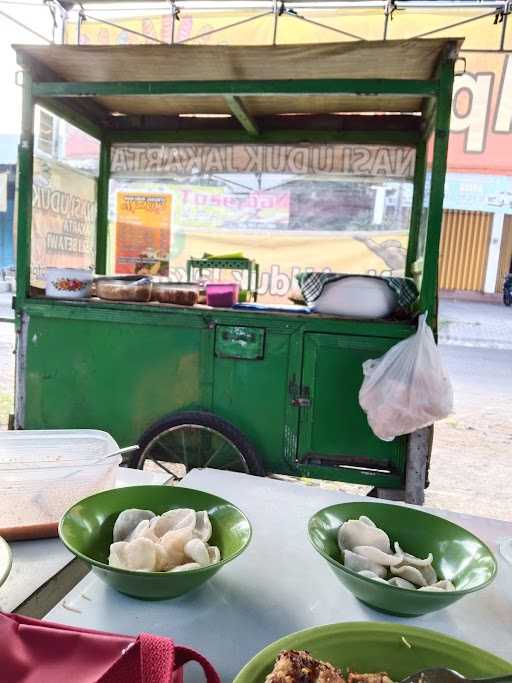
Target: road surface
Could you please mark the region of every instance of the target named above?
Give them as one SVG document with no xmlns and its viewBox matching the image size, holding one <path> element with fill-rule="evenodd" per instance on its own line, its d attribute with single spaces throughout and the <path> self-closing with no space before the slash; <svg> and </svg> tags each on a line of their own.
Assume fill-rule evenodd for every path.
<svg viewBox="0 0 512 683">
<path fill-rule="evenodd" d="M 462 348 L 451 346 L 441 348 L 444 361 L 453 383 L 455 395 L 455 410 L 453 415 L 436 426 L 431 465 L 431 485 L 427 492 L 425 504 L 473 514 L 478 514 L 512 521 L 512 507 L 509 487 L 512 483 L 512 351 L 474 348 Z"/>
</svg>

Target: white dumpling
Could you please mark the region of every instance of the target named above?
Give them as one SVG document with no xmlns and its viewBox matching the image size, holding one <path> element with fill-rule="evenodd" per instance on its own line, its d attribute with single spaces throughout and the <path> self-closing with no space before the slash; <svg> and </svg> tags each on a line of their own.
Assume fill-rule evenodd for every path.
<svg viewBox="0 0 512 683">
<path fill-rule="evenodd" d="M 428 557 L 424 559 L 418 558 L 410 554 L 403 551 L 400 546 L 398 542 L 395 542 L 394 546 L 396 555 L 403 555 L 403 563 L 409 565 L 409 566 L 420 567 L 431 565 L 433 561 L 433 557 L 432 553 L 429 553 Z"/>
<path fill-rule="evenodd" d="M 210 540 L 212 533 L 212 526 L 207 511 L 200 511 L 196 513 L 196 523 L 194 531 L 195 535 L 204 542 L 206 543 Z"/>
<path fill-rule="evenodd" d="M 151 528 L 156 537 L 161 538 L 169 531 L 174 529 L 174 523 L 172 518 L 164 516 L 160 516 L 152 519 L 150 523 Z"/>
<path fill-rule="evenodd" d="M 128 543 L 124 541 L 120 541 L 111 544 L 110 548 L 110 552 L 108 560 L 108 564 L 113 567 L 124 569 L 128 568 L 127 567 L 126 553 L 125 552 Z"/>
<path fill-rule="evenodd" d="M 383 553 L 391 554 L 390 540 L 387 534 L 382 530 L 371 526 L 359 520 L 348 520 L 339 527 L 337 538 L 339 546 L 341 550 L 347 549 L 352 550 L 357 546 L 371 546 L 380 549 Z"/>
<path fill-rule="evenodd" d="M 184 548 L 187 542 L 193 538 L 193 533 L 192 529 L 186 529 L 170 530 L 162 537 L 160 542 L 164 548 L 167 554 L 170 568 L 182 564 L 185 560 Z"/>
<path fill-rule="evenodd" d="M 375 528 L 376 526 L 376 524 L 368 517 L 363 515 L 359 517 L 359 521 L 367 525 Z"/>
<path fill-rule="evenodd" d="M 201 565 L 195 562 L 189 562 L 191 563 L 186 563 L 175 567 L 170 570 L 170 572 L 176 572 L 187 571 L 196 569 L 201 568 Z"/>
<path fill-rule="evenodd" d="M 426 580 L 427 585 L 431 585 L 435 584 L 438 580 L 437 574 L 432 565 L 427 565 L 418 568 Z"/>
<path fill-rule="evenodd" d="M 452 582 L 448 580 L 441 580 L 437 582 L 428 587 L 431 588 L 439 588 L 446 591 L 454 591 L 457 589 L 456 588 Z"/>
<path fill-rule="evenodd" d="M 399 567 L 391 566 L 390 570 L 393 575 L 398 576 L 414 584 L 414 585 L 423 587 L 428 585 L 426 580 L 422 572 L 418 568 L 407 565 L 404 565 Z"/>
<path fill-rule="evenodd" d="M 142 520 L 147 520 L 151 519 L 155 516 L 153 512 L 148 510 L 134 509 L 127 509 L 120 513 L 115 522 L 113 532 L 113 542 L 125 541 Z"/>
<path fill-rule="evenodd" d="M 362 570 L 358 572 L 358 574 L 365 577 L 382 583 L 386 583 L 386 581 L 375 573 L 375 572 L 368 570 Z"/>
<path fill-rule="evenodd" d="M 373 562 L 380 565 L 389 566 L 396 566 L 403 562 L 403 555 L 396 555 L 384 553 L 380 549 L 370 546 L 356 546 L 353 550 L 356 554 L 361 555 Z"/>
<path fill-rule="evenodd" d="M 171 520 L 171 530 L 184 529 L 193 529 L 196 525 L 196 512 L 192 509 L 173 509 L 163 513 L 162 517 Z"/>
<path fill-rule="evenodd" d="M 151 527 L 151 520 L 142 520 L 137 526 L 131 533 L 126 540 L 130 541 L 140 537 L 147 538 L 156 544 L 159 540 Z"/>
<path fill-rule="evenodd" d="M 373 562 L 364 557 L 357 554 L 349 550 L 345 550 L 343 554 L 344 556 L 344 566 L 352 571 L 359 572 L 362 570 L 367 570 L 371 571 L 381 578 L 385 578 L 387 571 L 386 567 L 384 567 Z"/>
<path fill-rule="evenodd" d="M 387 581 L 388 584 L 392 586 L 410 590 L 416 590 L 416 586 L 412 583 L 401 577 L 395 576 Z"/>
<path fill-rule="evenodd" d="M 194 538 L 187 542 L 184 548 L 185 555 L 191 560 L 203 566 L 208 566 L 210 563 L 210 558 L 207 545 L 198 538 Z"/>
<path fill-rule="evenodd" d="M 172 567 L 167 553 L 164 547 L 160 542 L 155 543 L 156 557 L 156 571 L 162 572 L 167 571 Z"/>
<path fill-rule="evenodd" d="M 145 538 L 138 538 L 128 542 L 124 550 L 124 554 L 126 558 L 127 568 L 132 570 L 152 572 L 156 570 L 157 563 L 156 544 Z"/>
<path fill-rule="evenodd" d="M 208 552 L 210 563 L 211 564 L 215 564 L 221 561 L 221 554 L 219 548 L 215 546 L 208 546 Z"/>
</svg>

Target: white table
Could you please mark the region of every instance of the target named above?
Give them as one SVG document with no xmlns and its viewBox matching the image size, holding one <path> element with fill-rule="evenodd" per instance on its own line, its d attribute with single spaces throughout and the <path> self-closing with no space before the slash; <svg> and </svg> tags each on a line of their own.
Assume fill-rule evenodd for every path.
<svg viewBox="0 0 512 683">
<path fill-rule="evenodd" d="M 293 483 L 213 470 L 195 470 L 186 476 L 182 485 L 219 495 L 239 506 L 247 515 L 253 525 L 253 538 L 247 550 L 196 591 L 177 599 L 157 602 L 145 602 L 121 595 L 89 573 L 66 597 L 65 606 L 61 603 L 47 615 L 47 619 L 79 626 L 130 634 L 146 631 L 171 637 L 178 643 L 191 646 L 205 654 L 218 669 L 224 683 L 228 683 L 248 660 L 263 647 L 278 638 L 300 629 L 328 623 L 368 620 L 397 622 L 434 629 L 467 641 L 512 661 L 512 567 L 497 554 L 496 540 L 512 535 L 512 524 L 498 521 L 437 511 L 441 515 L 461 524 L 487 542 L 496 553 L 500 571 L 493 584 L 485 590 L 468 596 L 449 608 L 420 618 L 400 619 L 378 613 L 359 602 L 341 584 L 308 541 L 306 530 L 307 521 L 314 512 L 330 504 L 359 499 L 354 496 Z M 186 677 L 187 683 L 204 683 L 202 678 L 195 669 Z"/>
<path fill-rule="evenodd" d="M 62 586 L 66 585 L 69 591 L 87 572 L 87 567 L 79 562 L 73 562 L 75 556 L 68 551 L 58 538 L 16 542 L 10 543 L 13 557 L 13 563 L 10 575 L 6 581 L 0 588 L 0 611 L 9 612 L 16 610 L 30 600 L 31 606 L 23 612 L 32 616 L 41 616 L 45 613 L 44 604 L 62 592 Z M 159 484 L 168 479 L 167 475 L 120 468 L 116 486 L 128 486 L 141 483 L 150 484 Z"/>
</svg>

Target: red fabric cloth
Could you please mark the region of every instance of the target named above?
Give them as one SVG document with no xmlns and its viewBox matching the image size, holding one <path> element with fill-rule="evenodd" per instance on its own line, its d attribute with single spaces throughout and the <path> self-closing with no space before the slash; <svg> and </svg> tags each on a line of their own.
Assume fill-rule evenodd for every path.
<svg viewBox="0 0 512 683">
<path fill-rule="evenodd" d="M 189 661 L 196 661 L 203 667 L 207 683 L 220 683 L 220 678 L 209 662 L 197 652 L 174 644 L 170 639 L 143 633 L 138 638 L 72 627 L 10 614 L 0 614 L 0 680 L 4 683 L 128 683 L 183 683 L 183 666 Z"/>
</svg>

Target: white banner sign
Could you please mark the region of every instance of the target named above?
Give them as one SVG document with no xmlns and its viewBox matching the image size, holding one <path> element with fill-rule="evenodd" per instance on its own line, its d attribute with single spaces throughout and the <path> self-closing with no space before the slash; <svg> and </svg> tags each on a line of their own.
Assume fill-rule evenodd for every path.
<svg viewBox="0 0 512 683">
<path fill-rule="evenodd" d="M 120 176 L 144 174 L 156 176 L 169 174 L 186 176 L 219 173 L 267 173 L 300 175 L 323 174 L 339 174 L 363 177 L 383 176 L 389 178 L 411 179 L 413 175 L 415 154 L 413 148 L 372 145 L 344 145 L 340 144 L 320 145 L 232 145 L 155 144 L 151 145 L 138 144 L 126 145 L 118 144 L 112 148 L 111 173 Z"/>
</svg>

